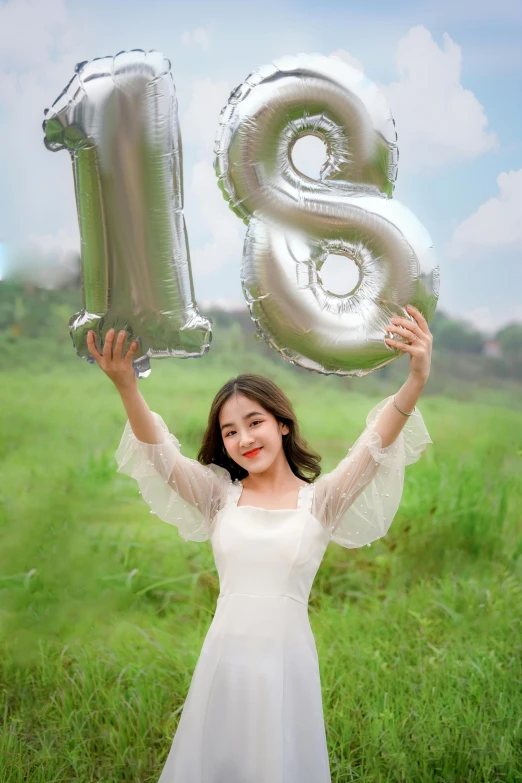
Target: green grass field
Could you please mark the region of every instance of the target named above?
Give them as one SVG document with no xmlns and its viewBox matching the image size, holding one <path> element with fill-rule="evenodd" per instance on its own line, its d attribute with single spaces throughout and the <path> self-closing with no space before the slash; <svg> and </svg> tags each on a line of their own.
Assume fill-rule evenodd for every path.
<svg viewBox="0 0 522 783">
<path fill-rule="evenodd" d="M 127 418 L 117 392 L 98 368 L 74 358 L 64 366 L 3 370 L 0 415 L 0 572 L 1 694 L 0 780 L 4 783 L 156 782 L 170 746 L 203 639 L 212 618 L 219 587 L 209 543 L 184 542 L 173 527 L 150 515 L 133 479 L 117 473 L 114 456 Z M 418 403 L 434 443 L 407 472 L 402 504 L 386 538 L 357 551 L 330 545 L 311 592 L 310 615 L 319 655 L 333 783 L 522 781 L 522 712 L 522 411 L 426 394 Z M 331 470 L 363 429 L 367 412 L 379 399 L 364 378 L 357 393 L 346 389 L 336 378 L 290 372 L 286 366 L 255 357 L 227 362 L 218 358 L 153 363 L 153 374 L 139 384 L 151 408 L 161 414 L 189 457 L 196 454 L 211 400 L 222 382 L 242 370 L 264 372 L 280 383 L 295 404 L 303 434 L 323 456 L 323 470 Z"/>
</svg>

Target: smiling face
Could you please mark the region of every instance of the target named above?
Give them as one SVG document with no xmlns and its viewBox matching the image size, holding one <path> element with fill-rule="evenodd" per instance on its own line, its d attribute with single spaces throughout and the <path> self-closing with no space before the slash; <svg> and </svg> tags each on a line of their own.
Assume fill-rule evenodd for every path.
<svg viewBox="0 0 522 783">
<path fill-rule="evenodd" d="M 282 452 L 282 437 L 289 432 L 288 426 L 280 422 L 268 411 L 257 402 L 240 393 L 235 393 L 223 405 L 219 414 L 219 424 L 225 448 L 231 458 L 238 464 L 250 473 L 260 473 L 268 469 Z"/>
</svg>

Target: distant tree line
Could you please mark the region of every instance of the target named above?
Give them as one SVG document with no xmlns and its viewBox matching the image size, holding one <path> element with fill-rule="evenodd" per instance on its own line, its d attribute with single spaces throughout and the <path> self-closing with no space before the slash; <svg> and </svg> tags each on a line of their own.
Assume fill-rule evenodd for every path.
<svg viewBox="0 0 522 783">
<path fill-rule="evenodd" d="M 70 286 L 51 290 L 40 288 L 32 282 L 0 281 L 0 333 L 12 340 L 40 337 L 46 334 L 61 343 L 70 340 L 67 325 L 69 318 L 82 308 L 81 284 L 79 280 Z M 439 309 L 430 322 L 430 328 L 434 336 L 434 351 L 440 354 L 454 353 L 477 358 L 485 354 L 485 345 L 493 343 L 498 344 L 498 357 L 487 356 L 488 370 L 506 377 L 522 378 L 522 323 L 514 322 L 503 327 L 490 337 L 482 333 L 465 320 L 452 318 Z M 247 311 L 231 312 L 215 310 L 205 314 L 213 319 L 214 333 L 221 327 L 232 328 L 239 350 L 242 331 L 250 343 L 255 329 Z M 266 345 L 266 355 L 276 354 Z M 264 354 L 263 344 L 258 346 Z"/>
<path fill-rule="evenodd" d="M 496 331 L 494 335 L 488 337 L 475 328 L 468 322 L 462 319 L 456 319 L 452 318 L 441 311 L 437 311 L 430 323 L 430 328 L 439 349 L 472 354 L 480 354 L 484 352 L 485 343 L 498 342 L 502 356 L 522 358 L 522 323 L 516 322 L 507 325 Z"/>
</svg>

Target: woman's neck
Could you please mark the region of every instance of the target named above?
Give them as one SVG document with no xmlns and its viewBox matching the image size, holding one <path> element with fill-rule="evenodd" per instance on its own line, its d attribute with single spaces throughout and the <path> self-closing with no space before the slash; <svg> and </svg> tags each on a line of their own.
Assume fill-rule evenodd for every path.
<svg viewBox="0 0 522 783">
<path fill-rule="evenodd" d="M 242 482 L 243 486 L 247 489 L 251 490 L 257 494 L 276 494 L 293 489 L 300 486 L 305 483 L 294 474 L 283 452 L 281 452 L 281 458 L 277 458 L 267 470 L 259 473 L 250 473 Z"/>
</svg>

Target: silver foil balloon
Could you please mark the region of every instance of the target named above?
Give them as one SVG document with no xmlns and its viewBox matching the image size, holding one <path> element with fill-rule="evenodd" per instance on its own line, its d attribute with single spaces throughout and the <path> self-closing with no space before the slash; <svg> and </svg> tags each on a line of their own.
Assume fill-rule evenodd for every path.
<svg viewBox="0 0 522 783">
<path fill-rule="evenodd" d="M 187 236 L 183 213 L 182 149 L 175 90 L 169 62 L 160 52 L 138 49 L 78 64 L 74 76 L 46 114 L 43 124 L 45 146 L 52 151 L 67 149 L 72 157 L 77 207 L 81 238 L 83 309 L 69 320 L 70 333 L 78 355 L 92 362 L 86 343 L 87 330 L 94 330 L 100 349 L 110 328 L 127 330 L 124 352 L 133 339 L 139 338 L 139 347 L 133 365 L 138 378 L 150 374 L 150 357 L 196 357 L 208 352 L 211 339 L 211 321 L 200 314 L 195 302 Z"/>
<path fill-rule="evenodd" d="M 363 376 L 404 354 L 385 345 L 385 325 L 396 314 L 412 319 L 404 308 L 409 303 L 417 307 L 429 322 L 435 311 L 440 286 L 431 238 L 415 216 L 392 197 L 397 172 L 398 154 L 395 125 L 384 96 L 370 80 L 338 58 L 303 54 L 278 60 L 253 72 L 231 95 L 221 114 L 215 144 L 215 167 L 219 185 L 232 210 L 248 225 L 244 248 L 241 277 L 244 294 L 259 334 L 285 359 L 320 373 Z M 360 279 L 352 290 L 341 296 L 326 289 L 320 278 L 321 268 L 330 254 L 343 256 L 357 264 Z M 324 141 L 328 154 L 317 181 L 299 172 L 292 161 L 292 149 L 299 137 L 315 135 Z"/>
</svg>

